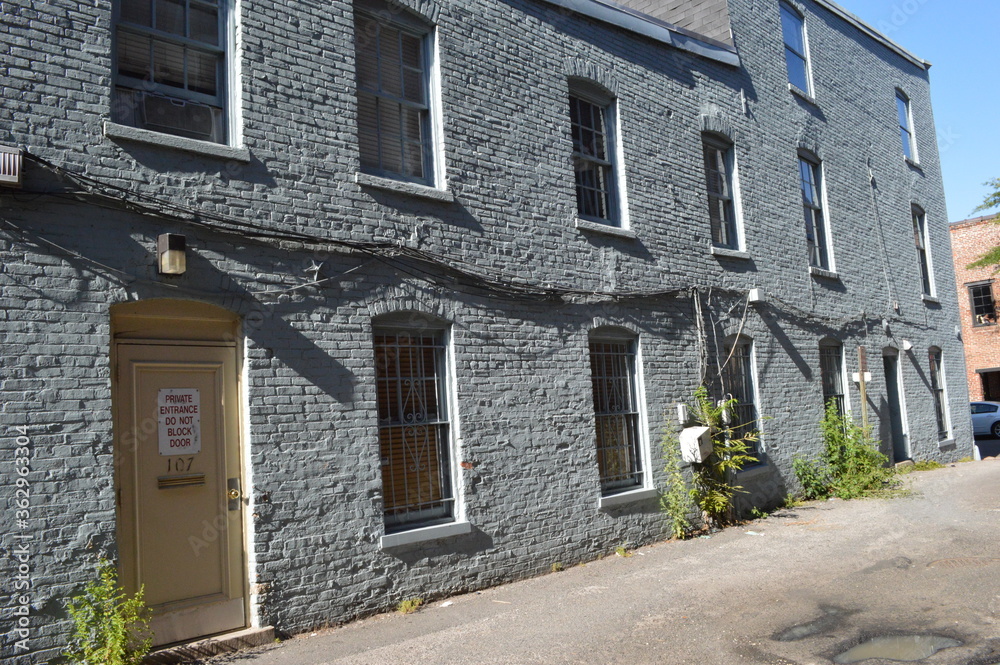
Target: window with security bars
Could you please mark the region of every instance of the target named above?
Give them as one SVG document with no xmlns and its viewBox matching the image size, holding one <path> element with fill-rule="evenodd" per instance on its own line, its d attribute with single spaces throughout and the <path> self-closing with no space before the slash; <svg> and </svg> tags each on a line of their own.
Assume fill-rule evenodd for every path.
<svg viewBox="0 0 1000 665">
<path fill-rule="evenodd" d="M 451 479 L 450 425 L 446 395 L 446 348 L 444 332 L 412 332 L 377 328 L 374 334 L 379 434 L 385 524 L 387 532 L 452 519 L 454 515 L 454 499 Z"/>
<path fill-rule="evenodd" d="M 571 87 L 570 104 L 570 116 L 573 145 L 572 157 L 574 166 L 578 215 L 582 218 L 608 224 L 616 224 L 614 170 L 610 126 L 611 101 L 593 98 L 575 93 Z"/>
<path fill-rule="evenodd" d="M 708 198 L 712 241 L 713 245 L 723 248 L 738 249 L 738 242 L 736 224 L 736 211 L 733 190 L 733 169 L 734 163 L 731 145 L 713 137 L 703 135 L 703 155 Z"/>
<path fill-rule="evenodd" d="M 916 162 L 916 154 L 915 145 L 912 128 L 912 121 L 910 100 L 905 94 L 897 90 L 896 94 L 897 112 L 900 135 L 903 153 L 905 158 L 912 161 Z"/>
<path fill-rule="evenodd" d="M 789 5 L 782 3 L 780 9 L 783 39 L 785 48 L 785 57 L 789 83 L 805 93 L 810 93 L 809 79 L 804 20 L 801 14 Z"/>
<path fill-rule="evenodd" d="M 121 124 L 184 137 L 220 143 L 228 141 L 226 125 L 228 17 L 229 9 L 227 0 L 120 0 L 115 6 L 114 83 L 112 120 Z"/>
<path fill-rule="evenodd" d="M 843 367 L 843 350 L 841 345 L 833 342 L 825 342 L 820 344 L 820 370 L 824 402 L 824 406 L 832 400 L 836 405 L 838 414 L 842 416 L 846 413 Z"/>
<path fill-rule="evenodd" d="M 381 3 L 368 0 L 355 4 L 355 42 L 360 163 L 362 171 L 375 175 L 433 185 L 429 92 L 428 44 L 431 28 L 409 13 Z"/>
<path fill-rule="evenodd" d="M 830 268 L 826 226 L 822 204 L 821 175 L 821 169 L 819 164 L 800 156 L 799 160 L 800 184 L 810 265 L 817 268 L 826 269 Z"/>
<path fill-rule="evenodd" d="M 636 349 L 634 340 L 609 340 L 593 339 L 589 344 L 596 432 L 597 459 L 602 493 L 608 495 L 642 486 L 644 473 L 641 449 L 640 425 L 636 373 Z"/>
<path fill-rule="evenodd" d="M 968 286 L 972 314 L 973 324 L 975 326 L 995 325 L 997 321 L 996 305 L 992 293 L 992 282 L 985 282 Z"/>
<path fill-rule="evenodd" d="M 729 358 L 723 369 L 723 391 L 735 401 L 731 411 L 728 415 L 732 438 L 741 439 L 758 432 L 758 416 L 751 341 L 736 343 L 728 347 Z M 750 454 L 760 458 L 761 452 L 758 439 L 750 442 Z"/>
<path fill-rule="evenodd" d="M 914 239 L 915 243 L 921 282 L 922 293 L 928 296 L 932 296 L 933 283 L 931 278 L 930 263 L 927 240 L 926 227 L 926 218 L 924 212 L 920 209 L 914 206 L 912 209 L 912 218 Z"/>
<path fill-rule="evenodd" d="M 934 397 L 935 411 L 939 441 L 947 440 L 950 436 L 950 428 L 948 415 L 944 373 L 942 361 L 942 353 L 939 348 L 933 347 L 929 350 L 929 362 L 931 389 Z"/>
</svg>

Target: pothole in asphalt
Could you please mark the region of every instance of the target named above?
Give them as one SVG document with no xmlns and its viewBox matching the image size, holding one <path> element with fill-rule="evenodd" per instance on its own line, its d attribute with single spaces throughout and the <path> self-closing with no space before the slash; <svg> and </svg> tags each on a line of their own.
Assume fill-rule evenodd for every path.
<svg viewBox="0 0 1000 665">
<path fill-rule="evenodd" d="M 820 607 L 824 615 L 810 622 L 798 624 L 779 632 L 772 636 L 772 640 L 784 642 L 796 641 L 832 630 L 841 622 L 842 618 L 854 612 L 831 606 Z"/>
<path fill-rule="evenodd" d="M 835 663 L 842 664 L 856 663 L 866 659 L 879 658 L 901 661 L 915 661 L 927 658 L 943 649 L 961 646 L 961 642 L 950 638 L 934 635 L 909 635 L 907 636 L 896 636 L 876 637 L 860 644 L 840 654 L 833 659 Z"/>
</svg>

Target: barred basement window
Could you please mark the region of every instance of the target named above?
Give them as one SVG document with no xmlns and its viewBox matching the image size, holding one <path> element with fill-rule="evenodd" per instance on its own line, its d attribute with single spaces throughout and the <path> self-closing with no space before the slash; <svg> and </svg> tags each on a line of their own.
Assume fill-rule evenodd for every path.
<svg viewBox="0 0 1000 665">
<path fill-rule="evenodd" d="M 712 242 L 717 247 L 733 249 L 739 249 L 737 231 L 736 208 L 734 196 L 734 162 L 732 145 L 718 138 L 708 135 L 703 135 L 703 153 L 709 208 Z"/>
<path fill-rule="evenodd" d="M 451 424 L 448 411 L 445 331 L 412 331 L 377 327 L 374 332 L 379 432 L 385 525 L 387 532 L 454 520 L 454 502 L 451 473 Z"/>
<path fill-rule="evenodd" d="M 366 173 L 429 185 L 433 185 L 432 135 L 429 86 L 431 26 L 409 12 L 375 0 L 355 2 L 355 36 L 359 145 L 361 170 Z"/>
<path fill-rule="evenodd" d="M 934 399 L 935 411 L 938 433 L 938 440 L 943 441 L 950 438 L 950 421 L 947 406 L 946 388 L 941 349 L 932 346 L 929 350 L 929 360 L 931 387 Z"/>
<path fill-rule="evenodd" d="M 117 123 L 173 135 L 219 143 L 227 143 L 227 101 L 228 95 L 227 66 L 230 6 L 228 0 L 119 0 L 114 9 L 114 89 L 112 105 L 112 120 Z"/>
<path fill-rule="evenodd" d="M 613 100 L 592 84 L 582 81 L 570 81 L 570 116 L 573 145 L 572 159 L 574 164 L 578 215 L 584 219 L 617 226 L 621 225 L 617 208 L 618 203 L 614 163 Z"/>
<path fill-rule="evenodd" d="M 640 424 L 639 399 L 637 391 L 636 340 L 598 338 L 592 338 L 589 344 L 595 418 L 597 456 L 602 495 L 613 494 L 642 486 L 644 475 Z"/>
<path fill-rule="evenodd" d="M 843 370 L 843 347 L 838 342 L 830 340 L 820 342 L 820 366 L 824 405 L 828 404 L 832 400 L 836 403 L 838 415 L 844 415 L 846 411 L 844 375 Z"/>
<path fill-rule="evenodd" d="M 727 347 L 728 361 L 723 369 L 723 389 L 735 402 L 733 412 L 729 415 L 731 432 L 734 438 L 742 438 L 759 431 L 753 356 L 752 342 L 740 340 Z M 759 459 L 763 458 L 759 440 L 752 442 L 750 453 Z"/>
<path fill-rule="evenodd" d="M 974 326 L 996 325 L 997 320 L 997 315 L 995 302 L 992 293 L 992 282 L 986 282 L 969 285 L 969 292 L 973 323 Z"/>
</svg>

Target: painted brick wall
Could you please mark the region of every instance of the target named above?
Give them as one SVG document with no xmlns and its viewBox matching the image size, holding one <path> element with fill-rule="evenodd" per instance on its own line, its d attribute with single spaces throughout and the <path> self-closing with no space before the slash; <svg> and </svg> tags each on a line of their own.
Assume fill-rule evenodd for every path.
<svg viewBox="0 0 1000 665">
<path fill-rule="evenodd" d="M 994 267 L 972 268 L 966 267 L 978 259 L 986 249 L 1000 245 L 1000 229 L 994 221 L 996 217 L 992 215 L 963 221 L 950 225 L 953 256 L 958 292 L 958 306 L 965 348 L 966 374 L 970 399 L 984 400 L 984 389 L 982 381 L 976 370 L 1000 368 L 1000 334 L 996 325 L 974 325 L 974 320 L 968 284 L 993 280 L 995 272 Z M 998 297 L 994 290 L 994 298 Z"/>
<path fill-rule="evenodd" d="M 870 417 L 884 440 L 888 431 L 881 351 L 911 341 L 913 352 L 901 351 L 912 457 L 954 460 L 972 451 L 955 288 L 926 71 L 806 1 L 815 102 L 788 92 L 777 3 L 729 2 L 743 66 L 727 67 L 532 0 L 414 0 L 413 7 L 437 21 L 447 186 L 457 200 L 448 204 L 359 186 L 351 3 L 304 4 L 258 0 L 240 2 L 242 142 L 252 157 L 244 162 L 103 136 L 110 109 L 110 4 L 3 0 L 4 102 L 0 107 L 0 142 L 22 145 L 34 156 L 139 194 L 288 231 L 303 231 L 339 240 L 409 243 L 487 271 L 539 283 L 597 290 L 680 289 L 680 296 L 597 303 L 543 303 L 493 299 L 427 283 L 364 256 L 235 237 L 124 209 L 76 202 L 74 182 L 29 161 L 23 192 L 0 191 L 0 318 L 3 334 L 0 420 L 8 458 L 21 427 L 31 442 L 31 653 L 22 660 L 40 662 L 57 654 L 68 628 L 62 602 L 89 577 L 93 555 L 116 551 L 109 313 L 113 303 L 157 297 L 196 299 L 224 307 L 243 316 L 250 578 L 260 622 L 295 632 L 390 608 L 403 598 L 451 593 L 543 573 L 557 560 L 568 565 L 667 535 L 654 500 L 600 511 L 586 335 L 598 325 L 626 326 L 641 339 L 650 466 L 660 484 L 659 436 L 676 404 L 715 371 L 724 339 L 740 332 L 754 341 L 767 462 L 739 479 L 758 506 L 778 501 L 795 488 L 791 459 L 817 454 L 820 415 L 819 340 L 832 336 L 844 343 L 849 371 L 857 371 L 857 347 L 864 344 L 871 358 Z M 371 318 L 387 311 L 420 310 L 451 322 L 459 426 L 460 494 L 473 534 L 390 551 L 379 549 L 382 524 Z M 569 76 L 588 76 L 614 91 L 617 99 L 633 240 L 576 229 L 567 99 Z M 701 131 L 725 129 L 735 142 L 748 257 L 712 255 L 701 162 Z M 813 276 L 808 270 L 796 160 L 801 147 L 822 157 L 837 277 Z M 925 349 L 943 348 L 954 442 L 938 446 Z M 923 302 L 909 220 L 914 201 L 927 211 L 938 301 Z M 187 234 L 189 270 L 182 278 L 162 278 L 155 271 L 155 238 L 166 231 Z M 893 92 L 898 86 L 911 98 L 922 165 L 906 165 L 899 144 Z M 6 462 L 0 475 L 1 533 L 21 533 L 12 509 L 17 477 Z M 0 572 L 9 581 L 19 565 L 4 538 Z M 749 288 L 761 288 L 765 302 L 745 307 Z M 0 607 L 12 607 L 13 587 L 0 590 Z M 699 334 L 693 288 L 703 311 L 704 336 Z M 2 647 L 7 658 L 17 635 L 7 630 Z M 329 282 L 311 287 L 314 265 Z M 856 385 L 849 396 L 855 414 L 861 409 Z"/>
</svg>

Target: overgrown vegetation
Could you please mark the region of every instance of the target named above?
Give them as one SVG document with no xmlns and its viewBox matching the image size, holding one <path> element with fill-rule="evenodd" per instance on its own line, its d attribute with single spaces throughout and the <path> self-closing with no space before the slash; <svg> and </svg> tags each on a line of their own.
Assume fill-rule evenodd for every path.
<svg viewBox="0 0 1000 665">
<path fill-rule="evenodd" d="M 74 624 L 74 630 L 69 646 L 64 654 L 71 663 L 78 665 L 139 665 L 151 649 L 152 637 L 148 627 L 149 611 L 144 604 L 142 587 L 135 595 L 128 595 L 118 587 L 116 565 L 111 561 L 100 559 L 97 566 L 97 580 L 89 582 L 81 595 L 76 596 L 69 600 L 67 607 Z"/>
<path fill-rule="evenodd" d="M 920 460 L 908 465 L 897 468 L 897 473 L 902 474 L 906 474 L 918 471 L 925 471 L 945 468 L 945 465 L 933 460 Z"/>
<path fill-rule="evenodd" d="M 843 499 L 852 499 L 876 495 L 894 487 L 895 470 L 888 466 L 889 459 L 878 450 L 878 443 L 867 430 L 856 424 L 850 416 L 839 414 L 835 401 L 831 400 L 828 404 L 821 425 L 824 449 L 818 462 L 797 457 L 793 462 L 793 470 L 802 488 L 801 496 L 805 499 L 821 499 L 833 496 Z"/>
<path fill-rule="evenodd" d="M 551 564 L 551 572 L 555 573 L 558 572 L 562 572 L 564 569 L 564 564 L 560 562 L 555 562 Z"/>
<path fill-rule="evenodd" d="M 423 604 L 424 602 L 422 598 L 413 598 L 411 599 L 407 599 L 400 602 L 397 607 L 398 612 L 402 614 L 408 614 L 416 612 Z"/>
<path fill-rule="evenodd" d="M 758 436 L 756 431 L 745 431 L 742 423 L 729 423 L 726 414 L 735 412 L 735 400 L 712 402 L 706 387 L 699 387 L 694 394 L 694 400 L 688 409 L 693 421 L 701 426 L 708 427 L 713 440 L 713 453 L 702 463 L 692 464 L 692 484 L 688 484 L 682 472 L 678 437 L 668 430 L 663 433 L 662 445 L 666 485 L 660 496 L 661 511 L 667 516 L 672 537 L 683 538 L 691 534 L 693 527 L 690 517 L 693 512 L 700 511 L 707 526 L 719 527 L 734 523 L 737 519 L 733 498 L 743 488 L 735 484 L 736 472 L 756 460 L 752 453 L 752 447 Z M 737 432 L 743 432 L 742 436 L 736 436 Z"/>
</svg>

